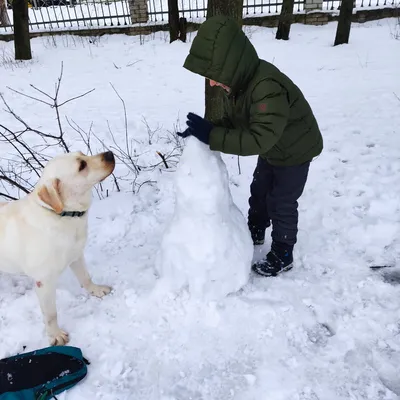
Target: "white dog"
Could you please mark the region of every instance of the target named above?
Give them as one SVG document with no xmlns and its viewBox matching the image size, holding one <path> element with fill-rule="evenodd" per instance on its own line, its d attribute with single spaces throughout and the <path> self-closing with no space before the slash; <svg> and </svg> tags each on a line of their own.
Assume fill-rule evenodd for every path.
<svg viewBox="0 0 400 400">
<path fill-rule="evenodd" d="M 86 269 L 84 251 L 87 239 L 87 212 L 90 206 L 93 186 L 108 177 L 115 169 L 115 160 L 112 152 L 107 152 L 92 156 L 87 156 L 78 151 L 55 157 L 48 162 L 38 183 L 30 194 L 19 200 L 1 204 L 0 211 L 0 272 L 25 274 L 35 280 L 35 288 L 43 315 L 46 329 L 51 345 L 63 345 L 69 342 L 68 334 L 59 328 L 57 319 L 56 300 L 56 287 L 58 278 L 64 269 L 70 266 L 81 286 L 94 296 L 101 297 L 111 292 L 111 288 L 107 286 L 100 286 L 93 283 Z"/>
</svg>

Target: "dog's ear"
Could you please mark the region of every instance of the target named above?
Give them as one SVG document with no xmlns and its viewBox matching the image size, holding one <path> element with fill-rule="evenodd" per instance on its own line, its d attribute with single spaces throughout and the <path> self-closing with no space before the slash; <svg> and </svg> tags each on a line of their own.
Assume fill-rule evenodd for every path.
<svg viewBox="0 0 400 400">
<path fill-rule="evenodd" d="M 62 212 L 64 207 L 61 197 L 60 187 L 61 181 L 57 178 L 52 181 L 50 185 L 44 185 L 39 188 L 38 192 L 38 196 L 40 200 L 46 204 L 58 214 Z"/>
</svg>

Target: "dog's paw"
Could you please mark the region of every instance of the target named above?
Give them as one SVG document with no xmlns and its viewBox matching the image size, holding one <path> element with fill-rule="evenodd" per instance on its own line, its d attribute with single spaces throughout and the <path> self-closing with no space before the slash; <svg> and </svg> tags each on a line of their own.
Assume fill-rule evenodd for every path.
<svg viewBox="0 0 400 400">
<path fill-rule="evenodd" d="M 107 286 L 93 284 L 88 288 L 88 292 L 92 295 L 101 298 L 106 295 L 110 293 L 112 289 L 111 287 Z"/>
<path fill-rule="evenodd" d="M 59 330 L 55 332 L 56 333 L 50 335 L 50 345 L 53 346 L 62 346 L 66 345 L 69 341 L 69 337 L 68 333 L 64 332 L 63 330 L 59 329 Z"/>
</svg>

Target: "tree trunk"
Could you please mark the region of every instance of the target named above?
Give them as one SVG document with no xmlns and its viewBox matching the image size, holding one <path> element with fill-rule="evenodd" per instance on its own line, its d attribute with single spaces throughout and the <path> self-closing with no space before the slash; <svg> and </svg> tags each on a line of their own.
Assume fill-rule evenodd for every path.
<svg viewBox="0 0 400 400">
<path fill-rule="evenodd" d="M 293 19 L 294 0 L 283 0 L 281 11 L 279 19 L 278 28 L 276 34 L 276 40 L 289 40 L 290 29 Z"/>
<path fill-rule="evenodd" d="M 342 0 L 341 2 L 340 11 L 334 46 L 345 44 L 349 43 L 350 30 L 351 28 L 352 16 L 354 4 L 354 0 Z"/>
<path fill-rule="evenodd" d="M 171 43 L 179 39 L 183 42 L 186 42 L 187 36 L 187 22 L 186 18 L 180 18 L 179 13 L 178 0 L 168 0 L 168 9 L 169 21 L 170 43 Z"/>
<path fill-rule="evenodd" d="M 243 0 L 209 0 L 207 8 L 207 19 L 215 15 L 222 15 L 232 17 L 238 20 L 239 23 L 242 24 L 243 14 Z"/>
<path fill-rule="evenodd" d="M 0 0 L 0 26 L 7 26 L 11 25 L 11 21 L 10 21 L 7 10 L 6 0 Z"/>
<path fill-rule="evenodd" d="M 180 33 L 179 38 L 182 42 L 186 42 L 187 38 L 187 22 L 186 18 L 182 17 L 179 20 L 179 27 Z"/>
<path fill-rule="evenodd" d="M 207 15 L 207 19 L 215 15 L 222 15 L 232 17 L 238 20 L 239 24 L 242 25 L 243 19 L 243 0 L 208 0 Z M 222 102 L 223 89 L 219 87 L 211 87 L 207 78 L 205 81 L 205 118 L 211 121 L 215 121 L 221 118 L 223 113 Z"/>
<path fill-rule="evenodd" d="M 179 33 L 180 29 L 179 22 L 179 15 L 178 0 L 168 0 L 168 7 L 169 25 L 170 39 L 170 43 L 171 43 L 179 39 Z"/>
<path fill-rule="evenodd" d="M 27 0 L 13 0 L 12 4 L 13 10 L 14 39 L 15 57 L 16 60 L 28 60 L 32 59 L 29 30 L 28 4 Z"/>
</svg>

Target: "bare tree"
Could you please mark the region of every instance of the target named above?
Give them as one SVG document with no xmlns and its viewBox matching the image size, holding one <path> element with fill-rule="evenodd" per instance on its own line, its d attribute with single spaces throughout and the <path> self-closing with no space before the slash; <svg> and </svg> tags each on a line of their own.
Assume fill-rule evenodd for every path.
<svg viewBox="0 0 400 400">
<path fill-rule="evenodd" d="M 207 19 L 215 15 L 222 15 L 234 18 L 242 25 L 243 17 L 243 0 L 209 0 L 207 10 Z M 211 121 L 220 119 L 223 112 L 222 93 L 222 89 L 217 87 L 211 87 L 208 80 L 206 78 L 205 85 L 205 117 Z"/>
<path fill-rule="evenodd" d="M 289 37 L 291 26 L 293 19 L 294 0 L 283 0 L 281 11 L 279 19 L 278 28 L 276 34 L 276 40 L 289 40 Z"/>
<path fill-rule="evenodd" d="M 335 46 L 343 44 L 347 44 L 349 41 L 350 32 L 351 28 L 352 17 L 354 5 L 354 0 L 341 0 L 340 11 L 338 23 L 336 33 L 334 45 Z"/>
<path fill-rule="evenodd" d="M 11 25 L 11 21 L 10 21 L 7 10 L 6 0 L 0 0 L 0 26 L 7 26 Z"/>
<path fill-rule="evenodd" d="M 14 41 L 15 55 L 15 60 L 28 60 L 32 59 L 29 30 L 29 25 L 28 4 L 27 0 L 13 0 L 12 4 L 13 10 Z"/>
</svg>

